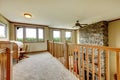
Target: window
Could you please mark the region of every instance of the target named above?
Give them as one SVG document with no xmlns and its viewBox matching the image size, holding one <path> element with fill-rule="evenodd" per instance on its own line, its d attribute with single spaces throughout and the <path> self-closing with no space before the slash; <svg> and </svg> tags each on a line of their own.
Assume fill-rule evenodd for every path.
<svg viewBox="0 0 120 80">
<path fill-rule="evenodd" d="M 0 38 L 6 38 L 7 37 L 6 32 L 7 34 L 6 25 L 0 22 Z"/>
<path fill-rule="evenodd" d="M 16 26 L 16 40 L 24 42 L 37 42 L 44 41 L 44 29 L 43 28 L 33 27 L 25 27 L 21 26 L 23 27 L 19 26 Z"/>
<path fill-rule="evenodd" d="M 21 27 L 17 27 L 16 33 L 17 35 L 16 34 L 17 40 L 18 41 L 23 41 L 23 28 Z"/>
<path fill-rule="evenodd" d="M 53 31 L 53 40 L 56 42 L 60 42 L 61 40 L 61 35 L 60 31 Z"/>
<path fill-rule="evenodd" d="M 26 28 L 25 31 L 26 32 L 25 35 L 26 33 L 25 37 L 25 41 L 28 42 L 33 42 L 37 41 L 37 35 L 36 28 Z"/>
<path fill-rule="evenodd" d="M 71 32 L 70 31 L 66 31 L 65 34 L 65 40 L 69 42 L 71 42 Z"/>
<path fill-rule="evenodd" d="M 39 27 L 38 32 L 38 39 L 39 41 L 43 41 L 44 40 L 43 36 L 44 38 L 43 29 L 40 29 Z"/>
</svg>

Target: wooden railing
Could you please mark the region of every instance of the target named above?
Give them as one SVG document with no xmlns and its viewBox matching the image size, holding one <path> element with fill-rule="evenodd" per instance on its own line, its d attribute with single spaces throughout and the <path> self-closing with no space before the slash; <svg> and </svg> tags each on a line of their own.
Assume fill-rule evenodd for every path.
<svg viewBox="0 0 120 80">
<path fill-rule="evenodd" d="M 3 48 L 5 49 L 0 49 L 0 80 L 11 80 L 11 74 L 10 76 L 11 71 L 11 67 L 10 64 L 11 60 L 10 55 L 10 49 L 6 48 L 7 49 Z"/>
<path fill-rule="evenodd" d="M 67 67 L 65 68 L 68 68 L 67 64 L 68 65 L 67 61 L 68 62 L 67 58 L 66 49 L 67 51 L 65 43 L 60 43 L 62 42 L 57 43 L 59 42 L 48 41 L 48 51 L 55 57 L 65 66 Z"/>
<path fill-rule="evenodd" d="M 109 55 L 112 54 L 116 54 L 116 60 L 117 76 L 117 80 L 120 80 L 119 74 L 120 72 L 120 48 L 113 48 L 101 46 L 92 46 L 88 45 L 72 44 L 68 44 L 69 50 L 68 50 L 70 55 L 74 56 L 73 57 L 73 63 L 72 63 L 74 67 L 72 67 L 73 69 L 73 73 L 78 76 L 79 74 L 79 79 L 81 80 L 85 79 L 86 80 L 110 80 L 110 76 Z M 75 66 L 79 67 L 78 68 L 76 72 L 76 68 Z M 71 66 L 68 67 L 70 67 L 69 69 L 71 70 Z M 69 65 L 71 65 L 70 63 Z M 76 58 L 78 59 L 75 59 Z"/>
<path fill-rule="evenodd" d="M 116 62 L 115 62 L 116 64 L 117 80 L 120 80 L 120 48 L 113 48 L 102 46 L 94 46 L 86 45 L 74 44 L 70 43 L 68 44 L 64 43 L 60 43 L 50 42 L 48 40 L 48 50 L 51 54 L 62 62 L 66 67 L 67 68 L 74 74 L 80 79 L 78 80 L 110 80 L 110 76 L 109 55 L 112 54 L 116 54 Z"/>
</svg>

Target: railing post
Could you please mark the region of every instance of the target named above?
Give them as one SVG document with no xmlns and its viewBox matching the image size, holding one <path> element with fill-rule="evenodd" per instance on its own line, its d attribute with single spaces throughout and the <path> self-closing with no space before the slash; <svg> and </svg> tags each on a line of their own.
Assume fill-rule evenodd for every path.
<svg viewBox="0 0 120 80">
<path fill-rule="evenodd" d="M 117 69 L 117 80 L 120 80 L 120 55 L 118 50 L 116 53 L 116 59 L 117 67 L 116 65 Z"/>
<path fill-rule="evenodd" d="M 53 50 L 52 48 L 53 55 L 55 58 L 55 45 L 54 41 L 51 42 L 53 43 L 52 46 Z"/>
<path fill-rule="evenodd" d="M 117 80 L 120 80 L 120 51 L 119 54 L 119 70 L 118 77 L 119 79 Z"/>
<path fill-rule="evenodd" d="M 50 45 L 49 44 L 49 40 L 47 40 L 47 51 L 51 51 L 49 49 Z"/>
<path fill-rule="evenodd" d="M 106 49 L 105 58 L 106 56 L 105 60 L 106 70 L 106 80 L 110 80 L 110 76 L 108 75 L 110 75 L 109 71 L 110 73 L 109 68 L 109 50 Z"/>
<path fill-rule="evenodd" d="M 7 71 L 6 75 L 6 77 L 7 75 L 6 80 L 12 80 L 11 77 L 12 79 L 11 75 L 12 77 L 11 66 L 11 58 L 10 49 L 8 48 L 6 48 L 7 58 L 7 62 L 6 73 Z"/>
<path fill-rule="evenodd" d="M 68 45 L 66 41 L 65 45 L 66 53 L 66 68 L 69 69 L 69 58 Z"/>
<path fill-rule="evenodd" d="M 94 58 L 94 48 L 92 48 L 92 80 L 96 80 L 95 79 L 94 75 L 95 77 L 95 72 L 94 69 L 95 71 L 95 66 L 94 61 L 95 63 Z"/>
<path fill-rule="evenodd" d="M 98 80 L 101 80 L 101 57 L 100 48 L 98 48 Z M 109 72 L 108 70 L 108 74 L 109 76 Z M 108 59 L 109 59 L 109 58 L 108 57 Z M 108 60 L 108 62 L 109 62 L 109 61 Z"/>
</svg>

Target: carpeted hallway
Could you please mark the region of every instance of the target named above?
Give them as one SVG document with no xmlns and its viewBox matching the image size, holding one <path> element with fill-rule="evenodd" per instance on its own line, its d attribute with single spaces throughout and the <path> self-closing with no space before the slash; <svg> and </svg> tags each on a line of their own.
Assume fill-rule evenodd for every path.
<svg viewBox="0 0 120 80">
<path fill-rule="evenodd" d="M 13 68 L 13 80 L 77 80 L 77 78 L 64 67 L 59 61 L 50 54 L 47 52 L 45 52 L 43 53 L 31 55 L 30 54 L 29 58 L 24 59 L 19 62 L 19 63 L 14 65 Z"/>
</svg>

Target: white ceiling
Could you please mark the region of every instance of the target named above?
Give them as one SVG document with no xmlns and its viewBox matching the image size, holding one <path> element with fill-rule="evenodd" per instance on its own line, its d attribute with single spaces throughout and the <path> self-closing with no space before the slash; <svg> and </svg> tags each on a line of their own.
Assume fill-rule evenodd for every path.
<svg viewBox="0 0 120 80">
<path fill-rule="evenodd" d="M 29 23 L 34 24 L 47 25 L 51 27 L 71 28 L 73 27 L 76 20 L 79 20 L 81 24 L 89 24 L 97 22 L 103 20 L 112 20 L 120 17 L 120 0 L 0 0 L 0 13 L 9 20 L 15 22 Z M 26 12 L 31 13 L 33 17 L 31 19 L 27 19 L 22 15 Z"/>
</svg>

